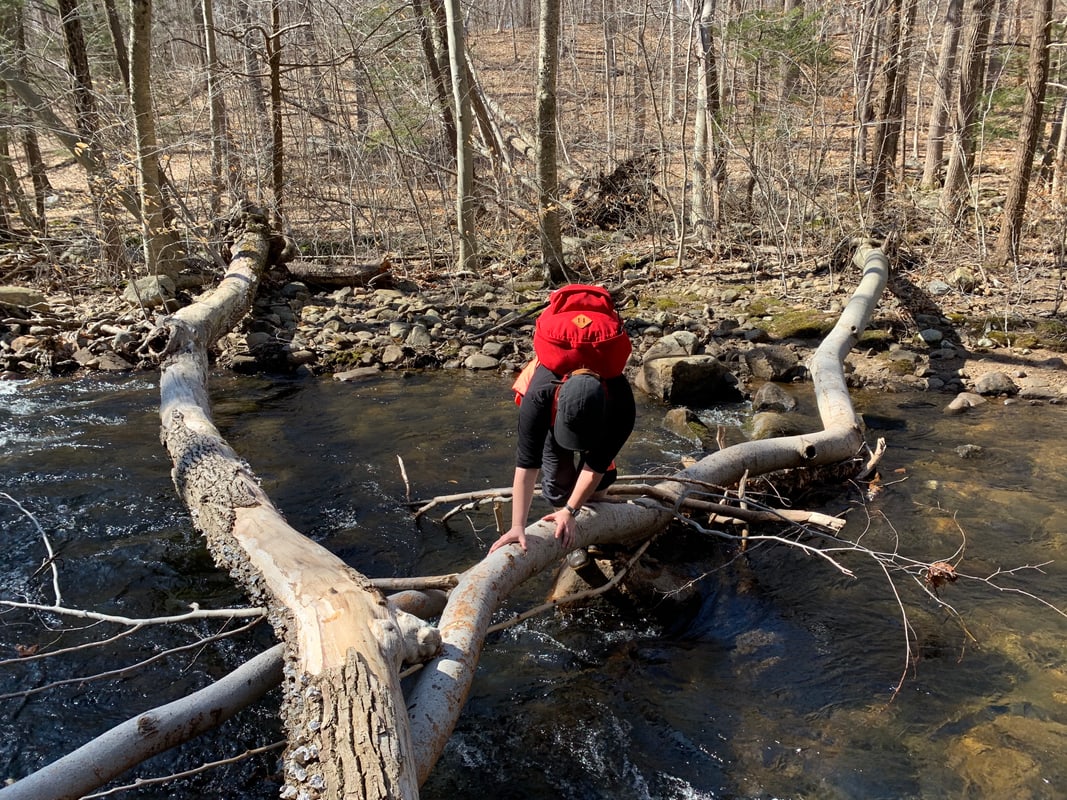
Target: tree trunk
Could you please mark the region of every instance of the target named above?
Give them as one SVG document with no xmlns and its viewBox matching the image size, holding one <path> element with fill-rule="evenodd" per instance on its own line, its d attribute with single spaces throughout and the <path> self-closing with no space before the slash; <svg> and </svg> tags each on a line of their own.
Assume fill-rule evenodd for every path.
<svg viewBox="0 0 1067 800">
<path fill-rule="evenodd" d="M 926 189 L 932 189 L 939 184 L 944 150 L 944 140 L 950 111 L 953 83 L 953 76 L 962 25 L 962 10 L 963 0 L 949 0 L 947 9 L 936 71 L 934 96 L 931 107 L 927 134 L 924 170 L 920 185 Z"/>
<path fill-rule="evenodd" d="M 1053 151 L 1051 170 L 1051 184 L 1050 189 L 1053 199 L 1062 204 L 1067 198 L 1065 190 L 1067 186 L 1067 96 L 1061 99 L 1058 115 L 1057 124 L 1054 129 L 1056 134 L 1050 142 L 1050 147 Z"/>
<path fill-rule="evenodd" d="M 854 110 L 855 132 L 852 150 L 852 158 L 855 166 L 866 163 L 868 125 L 873 117 L 873 100 L 876 52 L 879 38 L 878 31 L 881 21 L 881 13 L 884 0 L 866 0 L 863 5 L 857 36 L 854 87 L 855 105 Z"/>
<path fill-rule="evenodd" d="M 614 4 L 612 0 L 601 0 L 601 9 L 604 55 L 604 70 L 605 142 L 605 172 L 614 168 L 617 156 L 616 107 L 616 78 L 618 67 L 616 52 L 616 28 Z"/>
<path fill-rule="evenodd" d="M 870 195 L 870 210 L 876 218 L 882 211 L 890 180 L 894 177 L 900 141 L 902 137 L 912 34 L 917 8 L 917 0 L 891 0 L 888 24 L 887 58 L 884 74 L 883 94 L 875 138 L 872 161 L 873 180 Z"/>
<path fill-rule="evenodd" d="M 30 227 L 43 235 L 47 233 L 46 198 L 52 190 L 40 148 L 36 128 L 30 123 L 31 117 L 22 106 L 11 110 L 21 132 L 21 141 L 34 191 L 34 215 Z M 22 80 L 26 80 L 26 64 L 27 60 L 23 4 L 17 2 L 5 11 L 0 10 L 0 23 L 13 44 L 14 50 L 12 56 L 16 73 Z"/>
<path fill-rule="evenodd" d="M 115 0 L 103 0 L 105 14 L 120 76 L 124 86 L 131 86 L 128 50 L 122 28 L 122 24 L 116 7 Z"/>
<path fill-rule="evenodd" d="M 260 189 L 265 179 L 265 173 L 270 171 L 269 165 L 265 168 L 262 154 L 272 155 L 271 111 L 267 107 L 266 98 L 268 94 L 263 85 L 263 71 L 260 53 L 258 48 L 259 38 L 263 37 L 263 49 L 269 48 L 269 42 L 262 26 L 253 25 L 251 14 L 251 0 L 236 0 L 236 11 L 238 19 L 244 29 L 241 37 L 244 78 L 252 108 L 252 117 L 248 125 L 249 134 L 245 152 L 251 153 L 246 163 L 251 160 L 256 166 L 253 184 L 256 188 L 257 197 L 261 196 Z"/>
<path fill-rule="evenodd" d="M 230 202 L 240 201 L 244 196 L 239 165 L 230 140 L 225 99 L 222 91 L 220 77 L 220 65 L 217 50 L 213 0 L 201 0 L 201 19 L 204 32 L 205 54 L 210 124 L 212 134 L 211 151 L 212 190 L 210 199 L 212 213 L 217 216 L 222 210 L 224 193 Z"/>
<path fill-rule="evenodd" d="M 458 140 L 457 131 L 450 93 L 450 89 L 440 68 L 434 42 L 434 31 L 436 27 L 436 18 L 430 18 L 422 4 L 422 0 L 412 0 L 412 8 L 416 19 L 423 56 L 435 90 L 435 96 L 441 115 L 443 138 L 453 159 L 455 158 L 455 145 Z"/>
<path fill-rule="evenodd" d="M 1026 92 L 1012 178 L 1005 202 L 1000 229 L 994 253 L 994 261 L 1001 264 L 1018 260 L 1019 241 L 1038 141 L 1042 129 L 1043 111 L 1049 72 L 1049 41 L 1053 1 L 1044 0 L 1034 6 Z"/>
<path fill-rule="evenodd" d="M 473 124 L 470 97 L 468 89 L 462 11 L 458 0 L 445 0 L 448 39 L 449 61 L 455 117 L 458 121 L 456 148 L 456 219 L 459 238 L 458 268 L 465 270 L 474 270 L 477 265 L 477 244 L 475 230 L 474 166 L 473 162 L 472 137 Z"/>
<path fill-rule="evenodd" d="M 76 0 L 59 0 L 58 6 L 61 14 L 69 68 L 72 79 L 77 133 L 81 138 L 81 147 L 88 150 L 88 161 L 96 171 L 88 176 L 89 191 L 92 196 L 96 221 L 101 232 L 101 241 L 105 260 L 119 268 L 125 268 L 128 262 L 119 229 L 114 201 L 105 187 L 113 183 L 108 173 L 98 140 L 99 120 L 79 8 Z"/>
<path fill-rule="evenodd" d="M 182 265 L 176 233 L 166 224 L 165 202 L 161 188 L 161 176 L 157 152 L 154 111 L 151 90 L 152 16 L 152 0 L 130 0 L 130 67 L 132 79 L 130 91 L 136 137 L 142 237 L 148 274 L 174 277 L 180 272 Z"/>
<path fill-rule="evenodd" d="M 988 32 L 995 0 L 971 0 L 967 10 L 971 23 L 961 56 L 959 88 L 953 122 L 953 140 L 940 203 L 941 210 L 952 222 L 958 222 L 962 211 L 964 190 L 968 187 L 977 137 L 977 107 L 988 47 Z"/>
<path fill-rule="evenodd" d="M 271 182 L 273 198 L 272 218 L 275 225 L 280 227 L 284 216 L 284 149 L 281 78 L 281 43 L 280 0 L 271 0 L 271 25 L 270 34 L 267 40 L 267 55 L 270 81 L 271 121 Z"/>
<path fill-rule="evenodd" d="M 699 47 L 697 77 L 697 94 L 694 127 L 692 189 L 691 194 L 692 222 L 694 230 L 702 242 L 710 241 L 720 224 L 721 184 L 724 171 L 720 149 L 715 143 L 718 137 L 715 128 L 719 115 L 718 72 L 712 36 L 715 10 L 715 0 L 702 0 L 697 29 Z M 711 205 L 708 210 L 709 192 Z"/>
<path fill-rule="evenodd" d="M 3 208 L 5 217 L 3 227 L 7 230 L 11 230 L 11 220 L 8 215 L 9 211 L 8 200 L 17 212 L 23 226 L 30 231 L 38 229 L 38 222 L 29 203 L 13 164 L 11 154 L 10 126 L 4 125 L 0 131 L 0 188 L 5 197 Z M 0 92 L 0 102 L 4 107 L 8 106 L 6 84 Z"/>
<path fill-rule="evenodd" d="M 547 285 L 557 286 L 569 282 L 562 250 L 557 163 L 557 97 L 556 90 L 559 56 L 560 0 L 540 0 L 538 80 L 537 85 L 537 158 L 538 180 L 538 222 L 545 281 Z"/>
</svg>

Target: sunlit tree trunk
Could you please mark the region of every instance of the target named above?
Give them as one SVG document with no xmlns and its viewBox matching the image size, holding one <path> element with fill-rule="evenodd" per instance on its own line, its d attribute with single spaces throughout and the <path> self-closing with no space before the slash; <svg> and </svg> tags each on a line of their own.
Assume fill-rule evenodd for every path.
<svg viewBox="0 0 1067 800">
<path fill-rule="evenodd" d="M 617 154 L 616 109 L 616 77 L 618 66 L 615 47 L 615 12 L 613 0 L 601 0 L 602 25 L 604 53 L 604 91 L 605 113 L 605 171 L 610 172 L 614 167 Z"/>
<path fill-rule="evenodd" d="M 1057 125 L 1055 127 L 1055 135 L 1049 145 L 1053 149 L 1052 164 L 1051 191 L 1053 198 L 1062 203 L 1067 199 L 1067 193 L 1065 189 L 1067 185 L 1067 96 L 1061 100 L 1059 108 Z"/>
<path fill-rule="evenodd" d="M 463 19 L 459 0 L 445 0 L 450 72 L 452 85 L 454 112 L 458 123 L 456 145 L 456 217 L 459 239 L 458 267 L 465 270 L 474 270 L 477 260 L 477 244 L 475 230 L 474 170 L 472 140 L 473 122 L 467 76 Z"/>
<path fill-rule="evenodd" d="M 718 87 L 718 70 L 713 38 L 713 26 L 716 7 L 715 0 L 702 0 L 697 26 L 698 53 L 696 86 L 697 90 L 694 124 L 693 165 L 691 199 L 691 217 L 694 231 L 702 241 L 711 240 L 721 221 L 721 208 L 722 180 L 725 174 L 721 150 L 717 143 L 716 123 L 721 110 Z"/>
<path fill-rule="evenodd" d="M 13 164 L 11 154 L 10 126 L 3 124 L 0 128 L 0 193 L 3 197 L 0 201 L 0 210 L 4 217 L 2 225 L 5 230 L 12 230 L 12 223 L 9 214 L 13 208 L 24 226 L 31 231 L 37 229 L 37 222 Z M 0 88 L 0 104 L 8 106 L 6 85 Z"/>
<path fill-rule="evenodd" d="M 958 221 L 961 212 L 964 192 L 968 186 L 976 146 L 978 101 L 988 48 L 988 34 L 992 11 L 995 0 L 970 0 L 967 14 L 970 24 L 961 57 L 959 89 L 954 113 L 952 145 L 940 203 L 941 211 L 953 222 Z"/>
<path fill-rule="evenodd" d="M 243 29 L 241 37 L 242 42 L 243 74 L 252 108 L 251 118 L 246 128 L 248 141 L 245 147 L 250 156 L 244 160 L 255 164 L 254 180 L 258 200 L 263 197 L 262 185 L 270 167 L 263 164 L 262 154 L 272 154 L 271 141 L 271 114 L 268 109 L 266 99 L 268 92 L 264 87 L 260 43 L 265 49 L 268 45 L 262 26 L 253 25 L 250 4 L 251 0 L 236 0 L 236 14 Z"/>
<path fill-rule="evenodd" d="M 999 263 L 1018 260 L 1020 237 L 1034 161 L 1043 120 L 1043 108 L 1049 72 L 1049 41 L 1053 0 L 1043 0 L 1034 6 L 1027 81 L 1021 123 L 1012 176 L 1004 206 L 1000 230 L 994 252 L 994 260 Z"/>
<path fill-rule="evenodd" d="M 953 78 L 962 24 L 962 12 L 963 0 L 948 0 L 948 4 L 937 65 L 933 100 L 931 106 L 926 142 L 924 169 L 920 186 L 929 189 L 934 188 L 940 180 L 944 148 L 944 140 L 948 123 L 953 86 Z"/>
<path fill-rule="evenodd" d="M 18 117 L 25 123 L 21 126 L 22 132 L 22 144 L 34 190 L 35 209 L 38 222 L 38 230 L 42 233 L 47 233 L 46 197 L 53 191 L 41 151 L 37 131 L 30 123 L 30 117 L 19 110 Z M 14 9 L 14 39 L 16 51 L 16 71 L 25 80 L 26 47 L 23 14 L 23 6 L 20 2 Z"/>
<path fill-rule="evenodd" d="M 550 285 L 560 285 L 568 281 L 562 252 L 557 163 L 557 105 L 556 86 L 558 70 L 560 19 L 560 0 L 540 0 L 538 80 L 537 89 L 537 157 L 539 200 L 538 215 L 542 256 L 546 282 Z"/>
<path fill-rule="evenodd" d="M 164 209 L 151 88 L 152 18 L 152 0 L 130 0 L 130 70 L 132 81 L 130 89 L 137 149 L 139 194 L 141 202 L 141 228 L 148 274 L 176 275 L 181 269 L 177 238 L 174 231 L 167 225 Z"/>
</svg>

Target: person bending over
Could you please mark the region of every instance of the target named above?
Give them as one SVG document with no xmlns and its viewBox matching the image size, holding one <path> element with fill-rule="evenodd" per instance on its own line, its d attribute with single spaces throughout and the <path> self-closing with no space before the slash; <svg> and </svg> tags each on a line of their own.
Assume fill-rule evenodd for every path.
<svg viewBox="0 0 1067 800">
<path fill-rule="evenodd" d="M 513 483 L 511 528 L 491 546 L 489 553 L 514 542 L 526 551 L 526 524 L 540 470 L 542 494 L 555 510 L 543 518 L 555 523 L 555 536 L 567 550 L 573 549 L 577 529 L 575 519 L 585 504 L 598 498 L 617 478 L 614 460 L 632 432 L 636 416 L 634 395 L 624 374 L 605 380 L 590 370 L 580 369 L 561 377 L 538 363 L 528 370 L 529 385 L 522 390 L 517 383 L 516 391 L 521 393 L 515 473 Z"/>
</svg>

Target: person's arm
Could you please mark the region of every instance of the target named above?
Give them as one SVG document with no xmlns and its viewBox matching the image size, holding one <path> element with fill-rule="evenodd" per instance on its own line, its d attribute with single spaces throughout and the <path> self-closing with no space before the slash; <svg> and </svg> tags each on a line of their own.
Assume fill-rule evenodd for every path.
<svg viewBox="0 0 1067 800">
<path fill-rule="evenodd" d="M 512 501 L 511 528 L 492 545 L 489 551 L 491 553 L 507 544 L 518 543 L 524 552 L 527 548 L 525 533 L 527 519 L 532 503 L 538 472 L 536 468 L 516 467 L 512 487 Z"/>
<path fill-rule="evenodd" d="M 592 497 L 600 483 L 604 473 L 597 472 L 588 466 L 584 466 L 580 471 L 573 489 L 564 508 L 558 509 L 542 519 L 556 523 L 555 538 L 560 539 L 565 549 L 569 550 L 574 547 L 577 533 L 577 524 L 575 517 L 587 501 Z"/>
</svg>

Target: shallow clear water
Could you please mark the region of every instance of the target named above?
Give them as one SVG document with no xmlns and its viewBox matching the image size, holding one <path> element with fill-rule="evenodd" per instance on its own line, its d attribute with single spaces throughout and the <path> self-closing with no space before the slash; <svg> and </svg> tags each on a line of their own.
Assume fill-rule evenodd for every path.
<svg viewBox="0 0 1067 800">
<path fill-rule="evenodd" d="M 714 570 L 702 581 L 699 605 L 673 620 L 626 615 L 607 605 L 536 619 L 491 637 L 461 722 L 422 796 L 562 798 L 820 798 L 1061 797 L 1067 795 L 1067 674 L 1062 642 L 1067 620 L 1041 602 L 1067 607 L 1067 574 L 1061 565 L 1067 512 L 1062 407 L 991 404 L 956 418 L 941 414 L 942 396 L 857 396 L 871 438 L 887 438 L 880 491 L 868 501 L 856 486 L 832 487 L 803 505 L 850 513 L 844 535 L 877 550 L 925 561 L 951 559 L 967 577 L 939 590 L 960 616 L 937 604 L 911 577 L 858 554 L 839 557 L 856 577 L 846 577 L 823 561 L 782 546 L 762 546 L 725 565 L 716 548 L 686 542 L 700 568 Z M 412 523 L 406 500 L 508 484 L 515 409 L 499 376 L 444 374 L 381 377 L 357 385 L 219 376 L 211 386 L 216 423 L 291 522 L 370 576 L 430 574 L 459 569 L 479 558 L 494 537 L 489 513 L 460 514 L 447 526 Z M 57 551 L 64 604 L 138 616 L 175 613 L 194 601 L 212 607 L 241 604 L 243 598 L 211 563 L 170 484 L 168 459 L 158 440 L 158 388 L 149 377 L 39 385 L 0 383 L 0 488 L 32 513 Z M 79 683 L 0 703 L 0 775 L 17 777 L 142 710 L 204 685 L 271 643 L 270 631 L 262 628 L 123 679 Z M 51 660 L 0 665 L 0 693 L 20 690 L 134 661 L 220 627 L 202 623 L 136 635 L 105 647 Z M 52 602 L 53 588 L 37 526 L 11 502 L 0 496 L 0 598 Z M 144 765 L 139 775 L 163 774 L 281 739 L 274 696 L 206 737 Z M 276 759 L 267 755 L 127 797 L 273 797 Z M 10 610 L 0 614 L 0 646 L 9 658 L 15 647 L 100 639 L 104 626 L 60 633 L 70 622 Z M 620 465 L 625 473 L 673 465 L 693 448 L 659 431 L 661 408 L 646 406 Z M 522 588 L 511 608 L 535 604 L 547 588 L 547 578 Z M 909 655 L 900 605 L 904 604 L 912 636 Z M 983 450 L 967 458 L 956 449 L 970 443 Z M 744 409 L 732 409 L 718 420 L 740 420 Z"/>
</svg>

